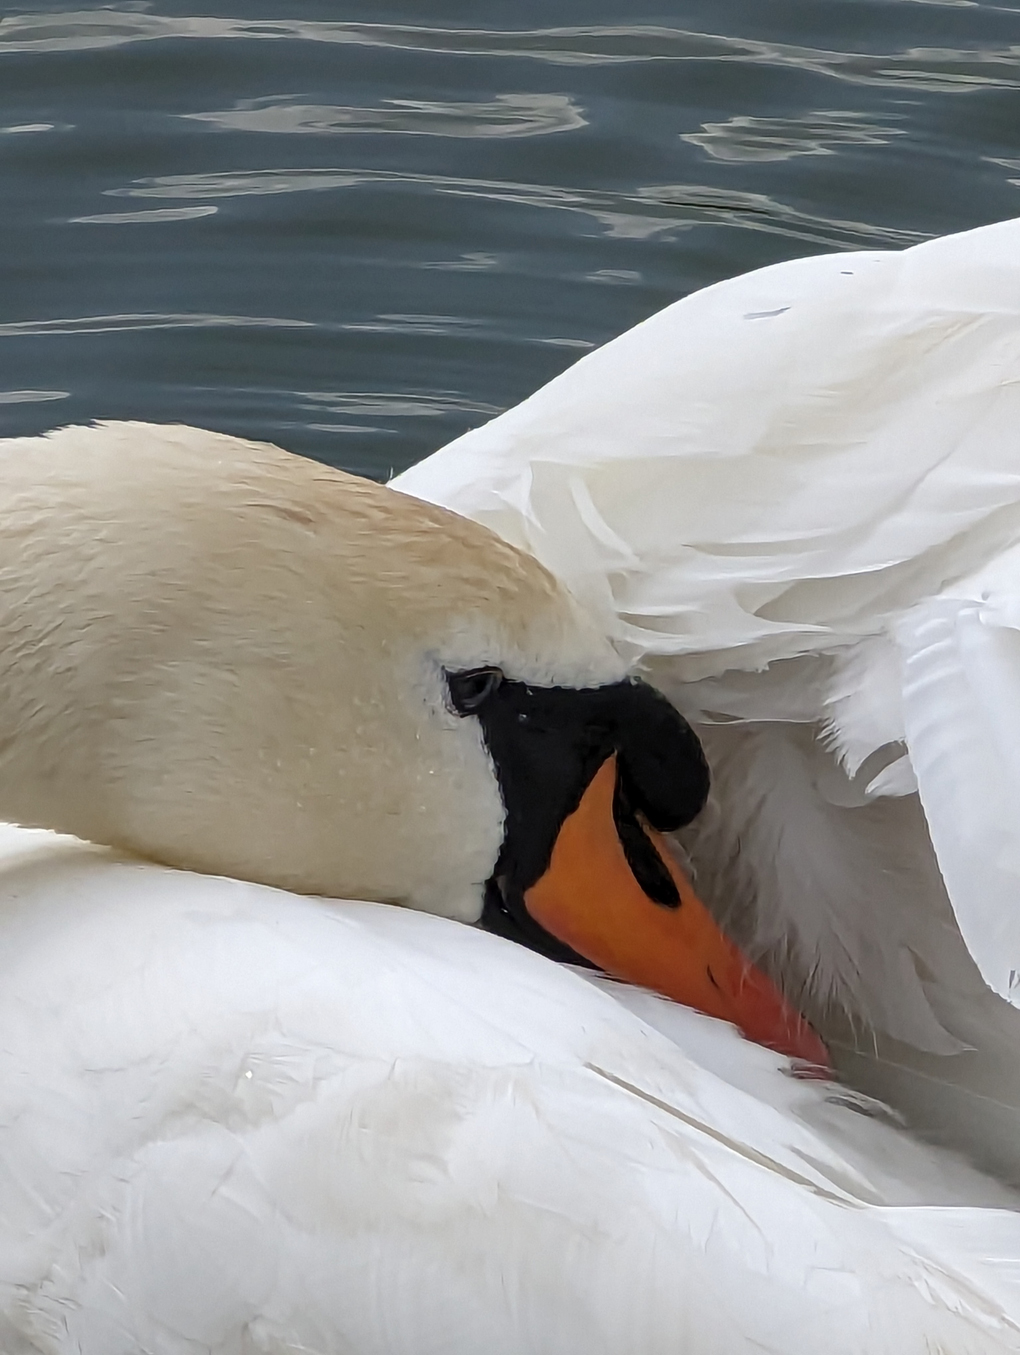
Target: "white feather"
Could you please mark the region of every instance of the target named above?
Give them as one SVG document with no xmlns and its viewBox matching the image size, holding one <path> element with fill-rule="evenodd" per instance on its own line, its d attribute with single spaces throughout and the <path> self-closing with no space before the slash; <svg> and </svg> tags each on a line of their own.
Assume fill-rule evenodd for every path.
<svg viewBox="0 0 1020 1355">
<path fill-rule="evenodd" d="M 1013 550 L 970 581 L 912 609 L 897 629 L 904 654 L 904 707 L 908 742 L 934 846 L 965 940 L 987 980 L 997 991 L 1015 995 L 1020 985 L 1020 837 L 1016 810 L 1020 788 L 1020 633 L 1017 612 L 1020 552 Z"/>
</svg>

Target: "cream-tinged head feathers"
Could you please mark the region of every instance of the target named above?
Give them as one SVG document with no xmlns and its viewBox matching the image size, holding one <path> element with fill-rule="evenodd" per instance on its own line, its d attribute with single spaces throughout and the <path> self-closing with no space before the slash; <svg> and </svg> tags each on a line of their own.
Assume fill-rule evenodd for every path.
<svg viewBox="0 0 1020 1355">
<path fill-rule="evenodd" d="M 502 840 L 503 805 L 476 720 L 457 718 L 446 697 L 444 671 L 493 664 L 523 682 L 582 686 L 618 680 L 621 662 L 566 591 L 534 560 L 451 512 L 259 443 L 182 427 L 122 423 L 80 428 L 0 443 L 0 817 L 119 846 L 173 864 L 313 893 L 397 901 L 474 920 Z"/>
</svg>

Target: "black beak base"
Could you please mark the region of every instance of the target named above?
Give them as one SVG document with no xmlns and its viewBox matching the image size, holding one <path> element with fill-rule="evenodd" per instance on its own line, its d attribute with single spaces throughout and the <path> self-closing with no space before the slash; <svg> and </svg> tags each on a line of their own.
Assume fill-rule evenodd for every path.
<svg viewBox="0 0 1020 1355">
<path fill-rule="evenodd" d="M 563 962 L 588 963 L 537 924 L 527 912 L 523 895 L 546 872 L 561 825 L 577 808 L 596 771 L 615 752 L 619 769 L 614 807 L 617 831 L 635 876 L 652 898 L 668 907 L 677 906 L 658 857 L 641 828 L 638 813 L 654 828 L 665 833 L 689 823 L 703 807 L 709 791 L 709 771 L 700 742 L 688 723 L 661 693 L 638 679 L 590 688 L 541 687 L 506 679 L 496 668 L 447 674 L 451 703 L 459 714 L 477 717 L 495 770 L 505 809 L 504 841 L 494 871 L 486 887 L 482 924 L 488 929 Z"/>
</svg>

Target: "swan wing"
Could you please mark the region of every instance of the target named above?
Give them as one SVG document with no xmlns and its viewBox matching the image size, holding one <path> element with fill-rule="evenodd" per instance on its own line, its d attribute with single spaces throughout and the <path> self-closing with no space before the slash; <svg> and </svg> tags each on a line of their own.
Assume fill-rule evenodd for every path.
<svg viewBox="0 0 1020 1355">
<path fill-rule="evenodd" d="M 787 262 L 712 286 L 679 301 L 580 361 L 522 404 L 456 441 L 395 479 L 395 487 L 449 504 L 529 548 L 580 591 L 611 605 L 617 636 L 641 652 L 689 657 L 683 669 L 700 675 L 828 647 L 876 628 L 875 615 L 931 590 L 1008 535 L 998 515 L 1020 522 L 1020 219 L 896 252 L 845 253 Z"/>
</svg>

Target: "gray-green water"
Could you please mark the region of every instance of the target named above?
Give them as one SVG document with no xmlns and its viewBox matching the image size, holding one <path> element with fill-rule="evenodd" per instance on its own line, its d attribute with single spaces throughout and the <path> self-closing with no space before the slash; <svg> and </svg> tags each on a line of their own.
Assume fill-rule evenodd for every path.
<svg viewBox="0 0 1020 1355">
<path fill-rule="evenodd" d="M 689 0 L 652 6 L 633 0 L 325 4 L 322 0 L 118 5 L 77 11 L 43 4 L 0 13 L 0 435 L 100 417 L 177 420 L 259 437 L 364 473 L 383 477 L 518 400 L 588 350 L 697 286 L 789 256 L 843 248 L 892 247 L 1020 213 L 1020 8 L 962 0 Z"/>
</svg>

